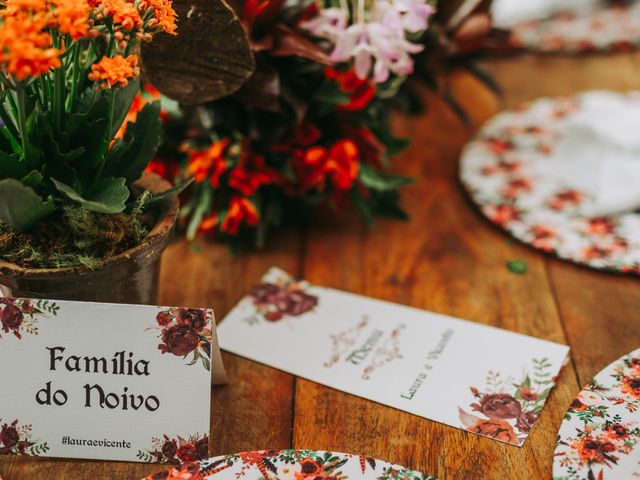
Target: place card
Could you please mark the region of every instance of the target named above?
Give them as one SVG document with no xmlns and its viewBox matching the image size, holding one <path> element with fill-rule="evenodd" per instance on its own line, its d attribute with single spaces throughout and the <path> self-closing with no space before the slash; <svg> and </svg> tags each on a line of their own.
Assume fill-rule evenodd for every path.
<svg viewBox="0 0 640 480">
<path fill-rule="evenodd" d="M 185 308 L 43 300 L 0 298 L 0 454 L 171 463 L 198 460 L 209 456 L 210 397 L 212 372 L 224 376 L 217 340 L 213 310 Z"/>
<path fill-rule="evenodd" d="M 514 445 L 521 446 L 537 420 L 563 366 L 568 359 L 567 346 L 451 317 L 296 281 L 283 271 L 273 267 L 263 278 L 262 282 L 230 312 L 218 329 L 222 349 L 328 386 L 430 419 Z"/>
</svg>

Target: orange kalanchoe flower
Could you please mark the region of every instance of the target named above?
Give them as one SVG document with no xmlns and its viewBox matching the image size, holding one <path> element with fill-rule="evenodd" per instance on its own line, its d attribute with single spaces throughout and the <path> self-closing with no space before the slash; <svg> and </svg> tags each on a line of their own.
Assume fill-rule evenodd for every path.
<svg viewBox="0 0 640 480">
<path fill-rule="evenodd" d="M 235 196 L 231 200 L 227 213 L 220 227 L 221 231 L 230 235 L 236 235 L 242 225 L 250 226 L 254 226 L 258 225 L 260 218 L 259 212 L 253 203 L 245 197 Z"/>
<path fill-rule="evenodd" d="M 199 183 L 208 178 L 212 187 L 217 188 L 221 182 L 219 182 L 221 175 L 227 170 L 227 162 L 224 156 L 227 149 L 230 144 L 230 140 L 225 139 L 214 143 L 204 150 L 195 150 L 185 149 L 190 157 L 188 161 L 187 170 L 193 175 L 196 182 Z"/>
<path fill-rule="evenodd" d="M 137 78 L 139 74 L 138 59 L 137 55 L 130 55 L 126 58 L 121 55 L 117 55 L 111 58 L 105 56 L 91 67 L 91 72 L 87 78 L 100 84 L 101 88 L 118 87 L 122 87 L 126 85 L 129 80 Z"/>
<path fill-rule="evenodd" d="M 129 32 L 140 29 L 143 24 L 143 22 L 138 10 L 133 3 L 126 0 L 103 0 L 98 7 L 99 11 L 104 15 L 112 18 L 113 22 L 117 29 L 121 29 Z"/>
<path fill-rule="evenodd" d="M 59 32 L 69 35 L 75 40 L 88 36 L 90 28 L 89 17 L 91 12 L 91 8 L 87 0 L 50 0 L 55 7 L 54 11 L 55 17 L 54 23 Z"/>
<path fill-rule="evenodd" d="M 172 35 L 176 35 L 177 24 L 176 23 L 177 15 L 172 6 L 172 2 L 169 0 L 146 0 L 140 3 L 139 8 L 144 6 L 145 9 L 151 7 L 153 8 L 155 20 L 157 21 L 157 26 L 163 30 L 163 31 Z"/>
<path fill-rule="evenodd" d="M 43 30 L 48 26 L 50 14 L 36 11 L 20 10 L 17 2 L 10 4 L 16 9 L 10 11 L 6 8 L 2 13 L 2 23 L 0 27 L 0 63 L 8 74 L 12 75 L 19 81 L 40 76 L 61 65 L 60 58 L 60 50 L 53 48 L 51 36 Z"/>
</svg>

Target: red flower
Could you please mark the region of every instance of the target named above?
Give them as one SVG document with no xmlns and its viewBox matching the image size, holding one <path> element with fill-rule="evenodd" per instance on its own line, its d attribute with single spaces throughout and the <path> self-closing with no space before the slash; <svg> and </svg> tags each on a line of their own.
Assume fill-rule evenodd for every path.
<svg viewBox="0 0 640 480">
<path fill-rule="evenodd" d="M 606 218 L 595 218 L 589 220 L 586 229 L 588 233 L 599 235 L 608 235 L 613 233 L 615 229 L 615 226 L 611 220 Z"/>
<path fill-rule="evenodd" d="M 468 431 L 493 438 L 508 443 L 517 445 L 519 443 L 519 439 L 510 423 L 504 420 L 498 419 L 492 419 L 486 420 L 482 419 L 478 419 L 474 425 L 467 427 Z"/>
<path fill-rule="evenodd" d="M 224 155 L 230 143 L 231 140 L 225 139 L 213 143 L 204 150 L 185 149 L 189 155 L 187 167 L 188 172 L 193 174 L 195 181 L 199 183 L 208 178 L 213 188 L 217 188 L 220 183 L 220 178 L 227 168 L 227 163 Z"/>
<path fill-rule="evenodd" d="M 146 167 L 145 171 L 156 174 L 168 181 L 172 183 L 175 179 L 178 171 L 178 163 L 174 161 L 161 159 L 159 158 L 154 158 Z"/>
<path fill-rule="evenodd" d="M 183 462 L 191 462 L 197 460 L 196 455 L 196 451 L 194 445 L 190 443 L 186 443 L 179 447 L 176 454 L 179 459 Z"/>
<path fill-rule="evenodd" d="M 209 455 L 209 438 L 210 437 L 206 436 L 196 442 L 195 447 L 195 454 L 198 460 L 208 459 Z"/>
<path fill-rule="evenodd" d="M 358 176 L 359 170 L 359 150 L 352 140 L 344 139 L 338 141 L 328 150 L 324 147 L 312 147 L 306 150 L 302 156 L 294 159 L 294 169 L 302 186 L 306 190 L 316 188 L 323 189 L 327 177 L 330 177 L 334 186 L 341 190 L 349 190 Z"/>
<path fill-rule="evenodd" d="M 166 312 L 159 312 L 156 317 L 156 319 L 157 323 L 161 326 L 165 326 L 169 324 L 170 323 L 172 319 L 170 315 Z"/>
<path fill-rule="evenodd" d="M 170 459 L 172 459 L 176 456 L 178 449 L 177 443 L 176 440 L 172 440 L 166 439 L 166 440 L 162 447 L 162 452 L 164 456 Z"/>
<path fill-rule="evenodd" d="M 197 333 L 192 329 L 183 325 L 174 325 L 168 329 L 164 330 L 162 336 L 163 343 L 158 346 L 162 353 L 171 353 L 177 356 L 185 356 L 196 349 L 199 343 L 199 339 Z"/>
<path fill-rule="evenodd" d="M 329 79 L 336 81 L 341 91 L 349 95 L 349 101 L 338 106 L 339 110 L 354 111 L 358 111 L 362 110 L 368 106 L 375 96 L 376 92 L 376 87 L 367 79 L 359 79 L 352 69 L 344 72 L 330 68 L 325 68 L 325 76 Z"/>
<path fill-rule="evenodd" d="M 207 315 L 205 310 L 201 309 L 180 308 L 178 311 L 178 318 L 181 324 L 194 330 L 198 332 L 207 326 Z"/>
<path fill-rule="evenodd" d="M 1 314 L 0 319 L 2 323 L 2 330 L 5 332 L 9 332 L 11 329 L 17 337 L 19 335 L 18 331 L 24 319 L 22 311 L 16 306 L 12 304 L 6 304 Z"/>
<path fill-rule="evenodd" d="M 495 205 L 489 206 L 487 212 L 487 216 L 495 223 L 503 227 L 516 220 L 520 219 L 520 211 L 511 205 L 504 204 Z"/>
<path fill-rule="evenodd" d="M 16 445 L 19 441 L 19 434 L 15 426 L 18 423 L 15 420 L 11 425 L 4 424 L 0 433 L 0 440 L 6 448 L 10 449 Z"/>
<path fill-rule="evenodd" d="M 280 181 L 281 177 L 275 169 L 266 166 L 265 156 L 247 151 L 242 157 L 240 161 L 240 165 L 231 171 L 228 182 L 231 187 L 236 189 L 245 196 L 252 196 L 261 186 L 275 183 Z"/>
<path fill-rule="evenodd" d="M 364 163 L 376 166 L 381 166 L 381 158 L 386 152 L 386 147 L 373 133 L 368 127 L 343 128 L 343 130 L 345 137 L 350 138 L 356 145 L 360 153 L 361 161 Z"/>
<path fill-rule="evenodd" d="M 255 226 L 259 224 L 260 216 L 255 206 L 250 200 L 239 196 L 235 196 L 231 200 L 228 210 L 225 217 L 220 226 L 220 230 L 225 233 L 232 235 L 236 235 L 243 224 L 249 226 Z"/>
</svg>

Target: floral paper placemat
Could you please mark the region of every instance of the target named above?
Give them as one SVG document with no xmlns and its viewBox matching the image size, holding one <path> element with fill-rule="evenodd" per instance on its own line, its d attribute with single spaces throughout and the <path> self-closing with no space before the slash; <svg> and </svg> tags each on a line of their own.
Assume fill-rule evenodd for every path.
<svg viewBox="0 0 640 480">
<path fill-rule="evenodd" d="M 201 462 L 181 465 L 148 477 L 144 480 L 304 480 L 435 480 L 435 478 L 407 468 L 364 456 L 325 451 L 303 450 L 272 450 L 264 451 L 246 452 L 212 458 Z"/>
<path fill-rule="evenodd" d="M 462 153 L 460 170 L 461 180 L 473 200 L 489 220 L 521 241 L 539 250 L 591 268 L 640 275 L 640 213 L 631 212 L 605 217 L 590 218 L 580 214 L 579 208 L 591 200 L 587 194 L 548 174 L 547 164 L 554 161 L 552 154 L 566 133 L 574 115 L 579 113 L 591 91 L 573 97 L 543 98 L 497 115 L 484 126 L 474 140 L 467 145 Z M 628 103 L 640 107 L 640 95 L 636 92 L 618 94 Z"/>
<path fill-rule="evenodd" d="M 588 479 L 607 480 L 640 478 L 640 348 L 616 361 L 598 373 L 572 403 L 561 426 L 554 455 L 553 476 L 555 480 L 577 480 Z"/>
<path fill-rule="evenodd" d="M 511 29 L 511 43 L 516 47 L 536 51 L 550 53 L 578 53 L 596 51 L 627 50 L 640 44 L 640 2 L 632 2 L 627 5 L 603 6 L 593 11 L 587 11 L 583 13 L 566 12 L 557 14 L 545 20 L 538 20 L 518 23 Z"/>
</svg>

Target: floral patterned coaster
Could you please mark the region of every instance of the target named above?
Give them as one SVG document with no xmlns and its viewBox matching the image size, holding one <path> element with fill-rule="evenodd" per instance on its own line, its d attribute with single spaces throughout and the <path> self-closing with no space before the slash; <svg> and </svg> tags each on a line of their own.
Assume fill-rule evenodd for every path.
<svg viewBox="0 0 640 480">
<path fill-rule="evenodd" d="M 435 478 L 406 468 L 364 456 L 324 451 L 304 450 L 268 450 L 242 453 L 216 457 L 204 461 L 176 466 L 170 470 L 147 477 L 145 480 L 237 480 L 241 479 L 252 480 L 272 480 L 276 479 L 307 480 L 352 480 L 356 479 L 387 480 L 435 480 Z"/>
<path fill-rule="evenodd" d="M 553 476 L 555 480 L 572 480 L 593 479 L 603 480 L 640 478 L 640 348 L 616 361 L 597 374 L 572 403 L 560 428 L 554 457 Z"/>
<path fill-rule="evenodd" d="M 485 125 L 474 140 L 465 148 L 461 160 L 461 180 L 473 200 L 488 219 L 521 241 L 537 249 L 592 268 L 640 275 L 640 213 L 634 212 L 599 218 L 587 218 L 579 212 L 579 207 L 591 200 L 585 192 L 574 190 L 558 178 L 541 173 L 543 164 L 548 163 L 551 154 L 566 132 L 572 116 L 578 113 L 590 91 L 573 97 L 540 99 L 512 110 L 500 113 Z M 637 92 L 621 94 L 629 102 L 634 102 L 640 109 L 640 98 Z"/>
<path fill-rule="evenodd" d="M 640 44 L 640 2 L 632 2 L 627 5 L 604 6 L 595 11 L 583 13 L 575 13 L 567 12 L 555 15 L 549 19 L 524 22 L 515 25 L 511 31 L 511 42 L 515 47 L 547 53 L 578 53 L 594 51 L 625 50 L 632 48 Z"/>
</svg>

